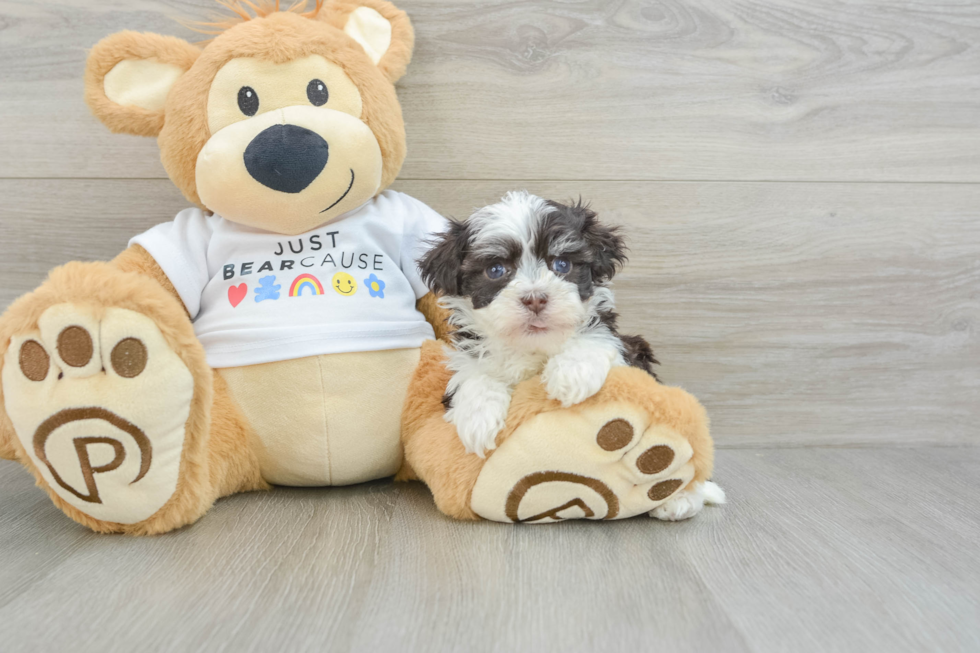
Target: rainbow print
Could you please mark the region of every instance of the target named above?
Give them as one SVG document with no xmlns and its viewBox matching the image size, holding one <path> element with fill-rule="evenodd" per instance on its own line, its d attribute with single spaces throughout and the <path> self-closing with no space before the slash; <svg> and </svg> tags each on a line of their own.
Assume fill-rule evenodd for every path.
<svg viewBox="0 0 980 653">
<path fill-rule="evenodd" d="M 309 289 L 311 295 L 323 295 L 324 289 L 320 281 L 314 276 L 310 274 L 303 274 L 296 277 L 292 283 L 289 290 L 289 297 L 295 297 L 300 296 L 305 290 Z"/>
</svg>

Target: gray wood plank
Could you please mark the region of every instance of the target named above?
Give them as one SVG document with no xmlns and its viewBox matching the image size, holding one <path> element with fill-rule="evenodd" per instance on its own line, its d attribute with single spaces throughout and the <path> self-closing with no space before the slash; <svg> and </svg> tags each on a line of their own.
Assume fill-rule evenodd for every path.
<svg viewBox="0 0 980 653">
<path fill-rule="evenodd" d="M 980 646 L 980 633 L 973 629 L 980 606 L 980 569 L 971 558 L 980 534 L 980 521 L 971 496 L 980 451 L 972 449 L 824 449 L 722 452 L 717 477 L 736 489 L 725 517 L 730 528 L 711 546 L 691 538 L 684 547 L 703 578 L 754 650 L 858 651 L 863 650 L 970 651 Z M 707 524 L 694 524 L 702 537 L 714 537 Z"/>
<path fill-rule="evenodd" d="M 165 536 L 141 539 L 94 535 L 66 521 L 14 463 L 0 463 L 0 533 L 4 552 L 0 590 L 0 619 L 5 625 L 5 650 L 220 650 L 633 651 L 638 650 L 705 651 L 973 651 L 980 645 L 980 569 L 974 555 L 980 528 L 971 482 L 980 474 L 980 448 L 835 449 L 727 450 L 720 452 L 717 479 L 728 491 L 732 502 L 685 523 L 665 524 L 642 518 L 609 524 L 575 523 L 537 527 L 452 522 L 437 513 L 424 486 L 381 483 L 320 490 L 278 490 L 222 500 L 199 524 Z"/>
<path fill-rule="evenodd" d="M 400 88 L 408 128 L 410 155 L 402 174 L 405 179 L 714 179 L 980 181 L 980 4 L 967 0 L 944 3 L 806 0 L 645 2 L 459 1 L 453 3 L 402 0 L 418 28 L 417 58 Z M 83 106 L 81 79 L 86 52 L 99 38 L 122 29 L 154 31 L 200 40 L 172 17 L 204 18 L 215 5 L 211 0 L 8 0 L 0 5 L 0 116 L 0 177 L 163 177 L 153 140 L 108 135 Z"/>
<path fill-rule="evenodd" d="M 632 249 L 630 263 L 615 284 L 624 331 L 646 334 L 662 360 L 665 381 L 686 387 L 708 406 L 719 446 L 786 445 L 905 442 L 963 443 L 977 441 L 980 336 L 977 329 L 980 274 L 980 185 L 591 182 L 401 182 L 395 185 L 440 210 L 460 217 L 520 185 L 546 197 L 565 198 L 582 193 L 609 223 L 625 225 Z M 2 240 L 0 244 L 0 307 L 39 284 L 49 268 L 69 260 L 111 258 L 131 236 L 175 214 L 187 204 L 166 180 L 0 180 Z"/>
</svg>

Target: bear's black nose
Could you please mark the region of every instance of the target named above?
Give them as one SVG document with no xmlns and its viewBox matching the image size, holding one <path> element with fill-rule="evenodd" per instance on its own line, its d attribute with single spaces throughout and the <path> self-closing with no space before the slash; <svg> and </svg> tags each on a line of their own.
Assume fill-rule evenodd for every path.
<svg viewBox="0 0 980 653">
<path fill-rule="evenodd" d="M 294 125 L 283 125 L 279 124 L 268 128 L 257 135 L 247 147 L 244 154 L 244 162 L 247 170 L 256 181 L 274 190 L 289 193 L 299 193 L 314 181 L 326 165 L 328 158 L 328 143 L 313 131 Z"/>
</svg>

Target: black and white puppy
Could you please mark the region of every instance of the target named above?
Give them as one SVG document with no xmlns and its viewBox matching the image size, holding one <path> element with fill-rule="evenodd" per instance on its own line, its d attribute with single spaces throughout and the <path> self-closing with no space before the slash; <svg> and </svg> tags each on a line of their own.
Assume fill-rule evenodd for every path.
<svg viewBox="0 0 980 653">
<path fill-rule="evenodd" d="M 466 222 L 454 222 L 446 233 L 440 235 L 419 263 L 422 278 L 432 290 L 443 295 L 442 304 L 452 311 L 450 323 L 457 328 L 448 366 L 453 373 L 444 398 L 446 420 L 454 424 L 467 451 L 482 456 L 495 446 L 494 439 L 504 425 L 514 384 L 541 373 L 548 395 L 566 407 L 580 402 L 600 391 L 612 366 L 632 365 L 653 374 L 652 365 L 657 363 L 647 342 L 641 336 L 622 336 L 617 332 L 613 293 L 607 284 L 626 259 L 624 242 L 617 229 L 600 224 L 595 213 L 583 204 L 564 205 L 523 192 L 510 192 L 500 202 L 476 211 Z"/>
</svg>

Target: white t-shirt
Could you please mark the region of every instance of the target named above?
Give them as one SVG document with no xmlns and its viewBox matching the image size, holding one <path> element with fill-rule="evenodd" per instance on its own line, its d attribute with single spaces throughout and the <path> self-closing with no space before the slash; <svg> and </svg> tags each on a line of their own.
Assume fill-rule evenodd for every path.
<svg viewBox="0 0 980 653">
<path fill-rule="evenodd" d="M 324 354 L 418 347 L 435 333 L 414 305 L 428 290 L 418 274 L 417 259 L 425 252 L 430 236 L 447 228 L 447 220 L 421 202 L 402 193 L 389 190 L 326 225 L 297 236 L 285 236 L 229 222 L 217 215 L 207 217 L 199 208 L 179 212 L 174 221 L 157 226 L 129 241 L 146 249 L 171 280 L 190 315 L 211 367 L 234 367 Z"/>
</svg>

